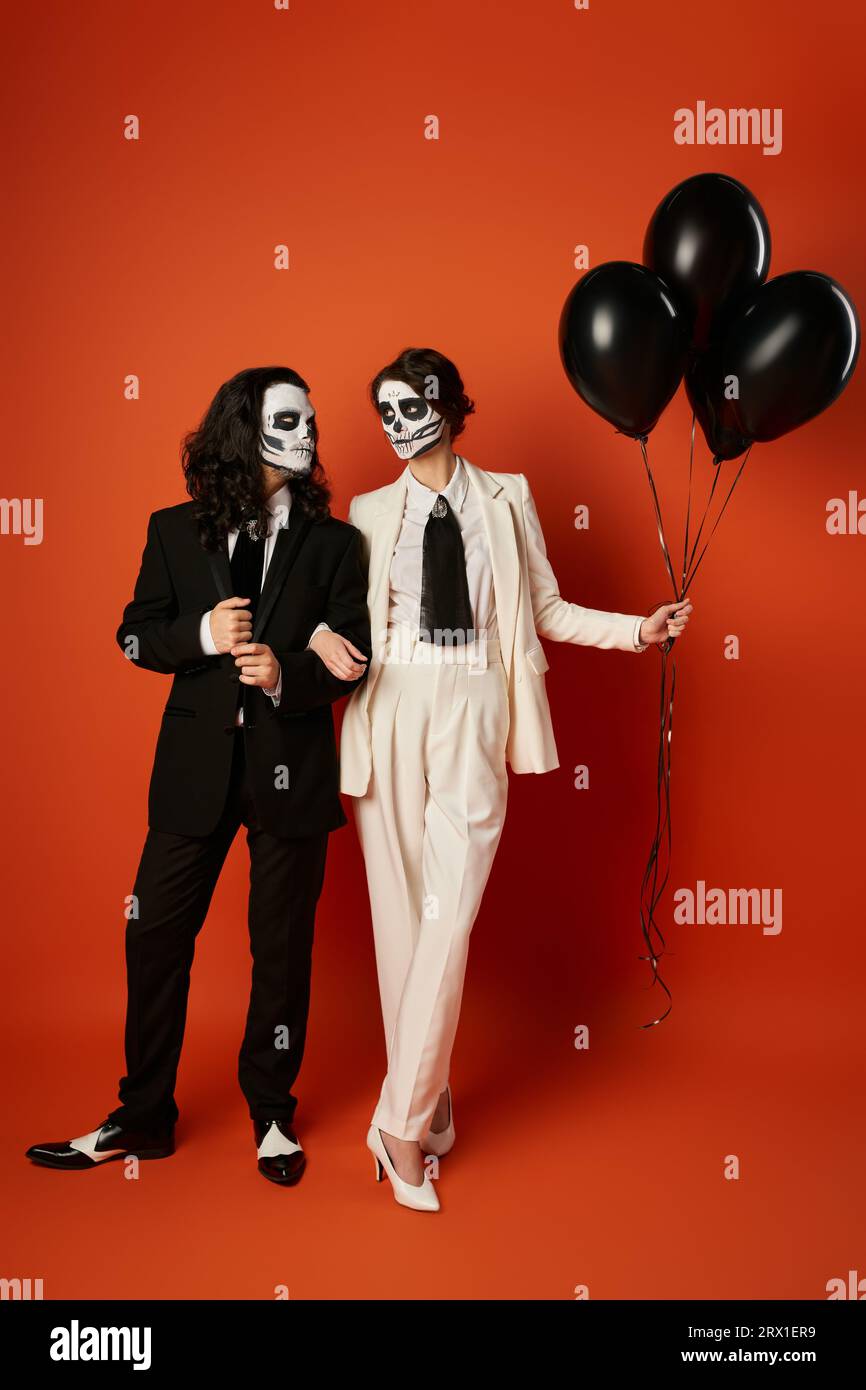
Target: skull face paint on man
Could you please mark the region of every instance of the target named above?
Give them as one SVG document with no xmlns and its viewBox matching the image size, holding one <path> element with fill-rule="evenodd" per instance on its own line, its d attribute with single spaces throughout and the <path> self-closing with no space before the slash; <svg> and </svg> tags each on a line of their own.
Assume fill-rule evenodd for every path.
<svg viewBox="0 0 866 1390">
<path fill-rule="evenodd" d="M 261 456 L 264 463 L 270 467 L 297 474 L 307 473 L 311 470 L 315 447 L 315 412 L 305 391 L 296 385 L 278 381 L 266 388 L 263 398 L 261 427 Z"/>
<path fill-rule="evenodd" d="M 378 407 L 385 433 L 400 458 L 411 459 L 428 452 L 440 442 L 445 428 L 445 419 L 433 409 L 429 401 L 420 395 L 404 381 L 386 380 L 381 383 L 377 395 Z"/>
</svg>

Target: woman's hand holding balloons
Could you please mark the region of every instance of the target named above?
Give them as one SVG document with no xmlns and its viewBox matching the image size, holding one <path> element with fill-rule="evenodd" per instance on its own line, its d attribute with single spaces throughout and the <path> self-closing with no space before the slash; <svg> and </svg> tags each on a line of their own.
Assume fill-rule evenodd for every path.
<svg viewBox="0 0 866 1390">
<path fill-rule="evenodd" d="M 665 603 L 658 606 L 643 622 L 640 629 L 640 641 L 646 645 L 661 644 L 679 637 L 684 633 L 689 620 L 689 616 L 693 610 L 693 604 L 686 597 L 675 603 Z"/>
</svg>

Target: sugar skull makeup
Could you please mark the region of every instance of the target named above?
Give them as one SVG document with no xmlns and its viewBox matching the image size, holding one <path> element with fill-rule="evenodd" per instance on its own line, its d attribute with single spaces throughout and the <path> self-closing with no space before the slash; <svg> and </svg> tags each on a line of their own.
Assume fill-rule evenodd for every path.
<svg viewBox="0 0 866 1390">
<path fill-rule="evenodd" d="M 305 391 L 299 387 L 290 383 L 278 382 L 266 388 L 263 397 L 261 431 L 261 457 L 267 466 L 293 473 L 306 473 L 311 469 L 315 448 L 314 410 Z"/>
<path fill-rule="evenodd" d="M 441 439 L 445 426 L 445 419 L 433 409 L 429 401 L 420 395 L 408 384 L 400 381 L 386 380 L 381 383 L 377 393 L 378 407 L 385 433 L 400 458 L 411 459 L 423 454 L 433 448 Z"/>
</svg>

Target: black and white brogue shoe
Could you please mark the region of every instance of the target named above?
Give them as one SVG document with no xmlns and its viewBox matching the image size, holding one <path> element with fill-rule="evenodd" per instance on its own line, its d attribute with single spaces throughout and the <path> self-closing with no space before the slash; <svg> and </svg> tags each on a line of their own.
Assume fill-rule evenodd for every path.
<svg viewBox="0 0 866 1390">
<path fill-rule="evenodd" d="M 40 1166 L 77 1171 L 94 1168 L 108 1161 L 132 1155 L 142 1160 L 163 1158 L 175 1153 L 174 1127 L 170 1125 L 160 1128 L 125 1128 L 113 1121 L 107 1119 L 100 1127 L 82 1136 L 64 1141 L 33 1144 L 24 1155 Z"/>
<path fill-rule="evenodd" d="M 254 1127 L 259 1172 L 270 1181 L 284 1185 L 292 1185 L 298 1182 L 306 1165 L 306 1156 L 293 1130 L 286 1120 L 255 1120 Z"/>
</svg>

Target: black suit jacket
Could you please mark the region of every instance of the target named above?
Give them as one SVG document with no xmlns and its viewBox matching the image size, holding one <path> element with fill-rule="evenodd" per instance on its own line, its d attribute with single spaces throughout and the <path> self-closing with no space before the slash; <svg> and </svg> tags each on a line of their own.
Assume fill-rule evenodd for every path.
<svg viewBox="0 0 866 1390">
<path fill-rule="evenodd" d="M 233 731 L 238 695 L 237 669 L 230 654 L 208 657 L 202 651 L 199 634 L 202 615 L 233 592 L 227 551 L 208 552 L 200 544 L 191 501 L 156 512 L 150 518 L 146 543 L 132 601 L 126 606 L 116 639 L 134 664 L 174 676 L 162 719 L 149 790 L 149 825 L 156 830 L 199 837 L 213 832 L 226 802 L 234 738 L 243 737 L 253 798 L 263 830 L 292 839 L 336 828 L 347 822 L 338 795 L 339 780 L 331 704 L 359 684 L 334 678 L 316 654 L 305 649 L 314 627 L 323 620 L 370 656 L 370 630 L 358 530 L 334 518 L 312 523 L 293 505 L 288 526 L 278 532 L 259 601 L 252 639 L 270 645 L 283 669 L 279 707 L 257 687 L 246 687 L 246 720 L 243 733 Z"/>
</svg>

